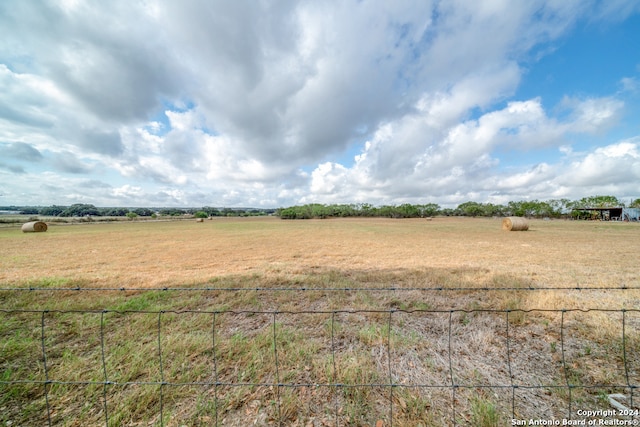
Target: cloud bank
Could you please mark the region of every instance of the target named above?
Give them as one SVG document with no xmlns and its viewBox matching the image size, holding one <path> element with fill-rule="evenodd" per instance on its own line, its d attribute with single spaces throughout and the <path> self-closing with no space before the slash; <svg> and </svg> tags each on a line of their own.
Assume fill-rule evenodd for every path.
<svg viewBox="0 0 640 427">
<path fill-rule="evenodd" d="M 71 0 L 63 1 L 11 1 L 0 3 L 0 204 L 49 204 L 92 203 L 102 206 L 283 206 L 301 203 L 423 203 L 457 204 L 468 200 L 498 202 L 530 198 L 574 198 L 605 193 L 624 198 L 640 196 L 640 139 L 638 128 L 627 128 L 625 120 L 638 104 L 638 74 L 613 76 L 619 89 L 608 94 L 570 87 L 554 105 L 545 104 L 545 93 L 528 80 L 528 70 L 555 51 L 581 24 L 603 31 L 637 15 L 639 8 L 627 2 L 569 1 L 550 2 L 382 1 L 282 1 L 272 2 L 182 1 L 128 1 L 96 2 Z M 530 87 L 535 96 L 519 97 L 521 87 Z"/>
</svg>

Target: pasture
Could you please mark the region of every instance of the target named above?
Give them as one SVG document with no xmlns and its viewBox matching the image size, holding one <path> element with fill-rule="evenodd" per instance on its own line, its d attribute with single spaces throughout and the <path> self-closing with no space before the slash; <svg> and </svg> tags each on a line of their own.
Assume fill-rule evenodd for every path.
<svg viewBox="0 0 640 427">
<path fill-rule="evenodd" d="M 0 330 L 0 424 L 5 425 L 167 425 L 424 425 L 510 425 L 511 418 L 565 418 L 579 409 L 610 409 L 608 394 L 636 392 L 628 406 L 639 405 L 640 393 L 629 387 L 640 383 L 640 268 L 640 225 L 633 223 L 532 220 L 527 232 L 504 232 L 498 219 L 447 218 L 423 219 L 336 219 L 292 221 L 261 217 L 194 221 L 91 223 L 76 225 L 51 225 L 46 233 L 22 233 L 18 227 L 0 227 Z"/>
</svg>

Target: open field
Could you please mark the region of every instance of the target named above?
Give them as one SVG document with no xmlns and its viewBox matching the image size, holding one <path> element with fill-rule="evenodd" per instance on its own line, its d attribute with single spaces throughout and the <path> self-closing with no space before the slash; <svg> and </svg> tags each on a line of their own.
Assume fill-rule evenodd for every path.
<svg viewBox="0 0 640 427">
<path fill-rule="evenodd" d="M 388 425 L 505 425 L 510 425 L 512 415 L 524 418 L 562 418 L 579 409 L 610 409 L 607 393 L 627 393 L 640 382 L 640 268 L 640 224 L 629 223 L 532 220 L 528 232 L 504 232 L 498 219 L 442 218 L 426 219 L 342 219 L 283 221 L 276 218 L 217 218 L 211 221 L 129 222 L 50 226 L 46 233 L 22 233 L 18 227 L 0 227 L 0 288 L 0 315 L 0 423 L 15 425 L 63 425 L 142 425 L 278 425 Z M 50 290 L 75 287 L 106 289 L 101 291 Z M 636 389 L 631 405 L 638 405 L 640 394 Z M 580 291 L 574 288 L 613 288 Z"/>
</svg>

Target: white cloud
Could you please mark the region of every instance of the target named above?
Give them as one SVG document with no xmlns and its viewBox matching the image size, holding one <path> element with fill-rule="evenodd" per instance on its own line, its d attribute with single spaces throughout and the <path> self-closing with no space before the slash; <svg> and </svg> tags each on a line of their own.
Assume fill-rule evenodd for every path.
<svg viewBox="0 0 640 427">
<path fill-rule="evenodd" d="M 625 77 L 620 80 L 620 84 L 624 92 L 637 93 L 640 88 L 640 84 L 636 78 L 630 77 Z"/>
<path fill-rule="evenodd" d="M 637 76 L 615 78 L 623 92 L 606 96 L 567 92 L 558 106 L 548 106 L 537 93 L 526 99 L 513 98 L 525 78 L 524 67 L 557 47 L 553 44 L 581 21 L 615 23 L 638 10 L 627 2 L 570 1 L 535 3 L 500 1 L 343 1 L 242 3 L 223 1 L 114 1 L 107 3 L 68 0 L 63 2 L 13 2 L 0 5 L 0 144 L 23 153 L 0 162 L 1 183 L 11 182 L 16 190 L 0 183 L 4 201 L 45 204 L 34 183 L 45 178 L 50 184 L 51 204 L 76 198 L 108 204 L 226 204 L 272 206 L 314 201 L 387 203 L 428 200 L 445 204 L 471 198 L 493 200 L 587 191 L 604 182 L 636 195 L 637 141 L 609 141 L 573 146 L 584 135 L 600 138 L 621 121 L 637 88 Z M 111 189 L 103 195 L 97 195 L 80 182 L 101 182 Z M 549 151 L 561 157 L 545 158 Z"/>
<path fill-rule="evenodd" d="M 624 105 L 623 101 L 611 97 L 586 99 L 582 100 L 568 97 L 564 97 L 562 101 L 561 106 L 570 110 L 573 119 L 572 130 L 578 132 L 595 132 L 605 130 L 616 121 Z"/>
<path fill-rule="evenodd" d="M 608 114 L 616 103 L 608 99 L 601 101 L 592 99 L 572 104 L 573 109 L 565 121 L 549 118 L 538 99 L 508 103 L 504 109 L 489 112 L 476 119 L 446 127 L 446 132 L 434 124 L 430 117 L 417 114 L 381 128 L 356 158 L 352 169 L 333 163 L 322 164 L 312 173 L 313 181 L 311 189 L 315 197 L 326 200 L 340 199 L 358 193 L 362 199 L 385 203 L 432 197 L 438 201 L 456 194 L 452 199 L 466 196 L 488 199 L 498 192 L 513 199 L 534 197 L 544 199 L 555 197 L 560 187 L 580 186 L 580 192 L 588 190 L 583 186 L 621 183 L 627 178 L 636 183 L 639 172 L 635 172 L 637 152 L 637 145 L 633 142 L 625 142 L 595 149 L 593 153 L 583 153 L 580 157 L 565 145 L 567 135 L 578 131 L 593 132 L 608 124 L 606 119 L 613 118 L 614 114 Z M 553 164 L 544 162 L 529 166 L 527 170 L 501 167 L 500 157 L 510 153 L 525 159 L 532 149 L 551 145 L 575 159 L 568 174 L 562 172 L 567 166 L 560 162 Z M 592 117 L 591 124 L 585 126 L 585 115 Z M 376 188 L 386 187 L 382 199 Z M 412 156 L 401 156 L 408 151 Z M 367 187 L 372 189 L 368 194 Z"/>
<path fill-rule="evenodd" d="M 566 184 L 570 183 L 574 186 L 591 188 L 596 189 L 608 186 L 617 186 L 623 187 L 636 185 L 640 176 L 640 146 L 637 140 L 625 141 L 598 148 L 578 160 L 571 163 L 565 173 L 560 176 L 557 180 Z"/>
<path fill-rule="evenodd" d="M 112 189 L 111 192 L 112 196 L 118 198 L 128 199 L 133 200 L 131 199 L 139 198 L 145 196 L 142 188 L 137 186 L 132 186 L 127 184 L 120 187 Z"/>
</svg>

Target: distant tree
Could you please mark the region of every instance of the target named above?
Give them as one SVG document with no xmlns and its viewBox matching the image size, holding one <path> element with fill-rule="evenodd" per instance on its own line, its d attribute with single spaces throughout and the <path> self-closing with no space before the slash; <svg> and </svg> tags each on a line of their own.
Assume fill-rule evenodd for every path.
<svg viewBox="0 0 640 427">
<path fill-rule="evenodd" d="M 201 211 L 206 212 L 208 216 L 220 216 L 221 214 L 221 212 L 216 208 L 215 208 L 207 206 L 201 208 Z"/>
<path fill-rule="evenodd" d="M 286 208 L 278 210 L 278 214 L 281 219 L 307 219 L 311 218 L 309 211 L 306 207 L 298 206 L 295 206 Z"/>
<path fill-rule="evenodd" d="M 21 214 L 26 215 L 35 215 L 39 214 L 39 208 L 35 207 L 21 207 L 20 212 Z"/>
<path fill-rule="evenodd" d="M 518 216 L 525 216 L 526 214 L 526 209 L 522 201 L 510 201 L 507 205 L 507 215 Z"/>
<path fill-rule="evenodd" d="M 503 216 L 506 209 L 504 206 L 500 205 L 495 205 L 491 203 L 486 203 L 488 204 L 482 204 L 482 215 L 488 217 L 499 216 Z"/>
<path fill-rule="evenodd" d="M 138 214 L 132 211 L 131 211 L 126 214 L 126 216 L 131 220 L 133 220 L 138 217 Z"/>
<path fill-rule="evenodd" d="M 552 210 L 551 215 L 553 217 L 560 217 L 565 213 L 571 210 L 572 202 L 568 199 L 565 198 L 561 199 L 554 199 L 547 201 Z"/>
<path fill-rule="evenodd" d="M 196 211 L 194 215 L 195 218 L 207 218 L 209 215 L 208 216 L 207 212 L 201 211 Z"/>
<path fill-rule="evenodd" d="M 179 216 L 184 214 L 185 212 L 184 210 L 176 208 L 164 208 L 166 209 L 162 209 L 158 212 L 162 215 L 175 216 Z"/>
<path fill-rule="evenodd" d="M 223 208 L 221 211 L 221 215 L 224 216 L 230 217 L 232 216 L 236 216 L 238 215 L 238 211 L 230 208 Z"/>
<path fill-rule="evenodd" d="M 415 205 L 407 204 L 402 204 L 394 208 L 397 213 L 395 217 L 404 218 L 412 218 L 419 217 L 420 213 L 418 209 Z"/>
<path fill-rule="evenodd" d="M 620 202 L 615 196 L 592 196 L 583 198 L 577 202 L 577 207 L 588 208 L 596 208 L 619 207 L 624 206 L 624 203 Z"/>
<path fill-rule="evenodd" d="M 376 215 L 375 214 L 375 207 L 372 205 L 368 203 L 361 203 L 354 206 L 354 209 L 357 215 L 367 217 Z"/>
<path fill-rule="evenodd" d="M 44 207 L 40 208 L 40 209 L 38 213 L 41 215 L 46 216 L 57 216 L 61 214 L 66 208 L 65 206 L 61 206 L 51 205 L 53 206 Z"/>
<path fill-rule="evenodd" d="M 132 212 L 133 212 L 140 216 L 149 216 L 153 215 L 154 211 L 148 208 L 137 208 L 132 210 Z"/>
<path fill-rule="evenodd" d="M 282 219 L 295 219 L 295 211 L 293 208 L 289 207 L 290 208 L 280 208 L 276 210 L 276 215 Z"/>
<path fill-rule="evenodd" d="M 393 218 L 397 218 L 398 216 L 395 206 L 387 205 L 383 205 L 378 208 L 377 213 L 378 211 L 378 216 L 383 217 Z"/>
<path fill-rule="evenodd" d="M 473 216 L 471 217 L 481 216 L 483 213 L 483 208 L 482 204 L 475 202 L 469 201 L 458 205 L 457 209 L 461 215 L 466 216 Z"/>
<path fill-rule="evenodd" d="M 440 211 L 440 207 L 438 204 L 430 203 L 428 204 L 422 205 L 418 205 L 417 208 L 419 212 L 421 217 L 432 217 L 438 215 Z"/>
<path fill-rule="evenodd" d="M 329 216 L 342 217 L 347 217 L 356 216 L 356 205 L 348 204 L 333 204 L 335 205 L 325 206 L 326 211 L 327 211 Z"/>
<path fill-rule="evenodd" d="M 638 199 L 636 199 L 630 203 L 629 207 L 636 208 L 640 208 L 640 198 Z"/>
<path fill-rule="evenodd" d="M 125 208 L 110 208 L 102 210 L 102 214 L 104 216 L 126 216 L 127 212 L 129 211 Z"/>
<path fill-rule="evenodd" d="M 444 216 L 453 216 L 457 215 L 457 211 L 456 209 L 448 208 L 443 208 L 442 210 L 441 208 L 440 214 Z"/>
<path fill-rule="evenodd" d="M 101 216 L 100 212 L 94 205 L 90 204 L 73 204 L 60 213 L 59 216 L 66 217 L 95 216 Z"/>
</svg>

